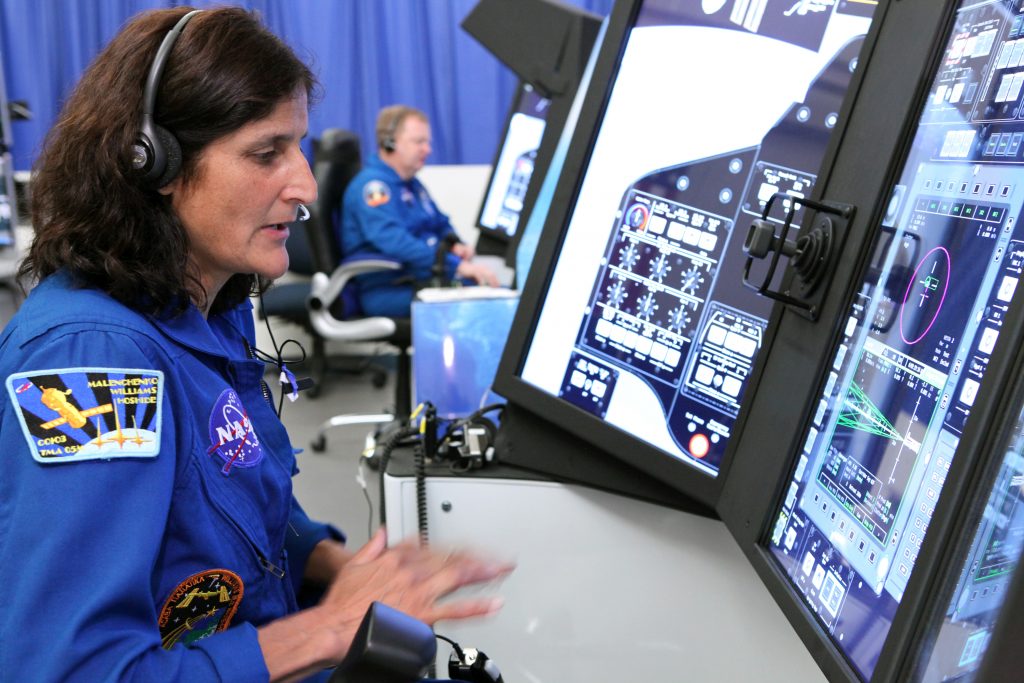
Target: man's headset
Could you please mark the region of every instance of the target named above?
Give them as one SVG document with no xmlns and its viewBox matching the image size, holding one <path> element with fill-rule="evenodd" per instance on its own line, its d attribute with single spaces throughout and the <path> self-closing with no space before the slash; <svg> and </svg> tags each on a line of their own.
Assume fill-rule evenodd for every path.
<svg viewBox="0 0 1024 683">
<path fill-rule="evenodd" d="M 407 114 L 403 112 L 397 112 L 392 116 L 388 126 L 384 135 L 380 141 L 380 147 L 385 151 L 390 153 L 395 151 L 396 147 L 395 137 L 399 126 Z"/>
<path fill-rule="evenodd" d="M 164 187 L 176 177 L 181 167 L 182 155 L 179 142 L 169 131 L 155 123 L 153 116 L 159 83 L 170 54 L 175 42 L 187 23 L 202 10 L 193 10 L 184 15 L 167 34 L 160 45 L 148 74 L 143 95 L 143 106 L 141 130 L 131 148 L 131 160 L 132 166 L 142 180 L 156 188 Z"/>
</svg>

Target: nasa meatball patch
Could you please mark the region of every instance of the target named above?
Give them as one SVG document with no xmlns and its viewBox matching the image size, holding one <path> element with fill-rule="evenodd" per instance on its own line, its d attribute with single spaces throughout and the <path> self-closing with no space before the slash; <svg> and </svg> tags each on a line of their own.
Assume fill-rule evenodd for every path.
<svg viewBox="0 0 1024 683">
<path fill-rule="evenodd" d="M 178 585 L 164 603 L 158 622 L 163 648 L 169 649 L 179 642 L 188 645 L 228 628 L 240 604 L 244 591 L 243 582 L 237 574 L 225 569 L 212 569 L 190 576 Z"/>
<path fill-rule="evenodd" d="M 233 468 L 247 468 L 256 466 L 263 458 L 263 451 L 247 412 L 235 390 L 227 389 L 220 394 L 212 409 L 209 420 L 209 436 L 211 443 L 208 452 L 219 457 L 223 465 L 222 472 L 228 475 Z"/>
<path fill-rule="evenodd" d="M 47 464 L 99 459 L 154 457 L 159 453 L 163 382 L 163 373 L 157 370 L 85 367 L 24 372 L 9 375 L 6 386 L 34 459 Z"/>
</svg>

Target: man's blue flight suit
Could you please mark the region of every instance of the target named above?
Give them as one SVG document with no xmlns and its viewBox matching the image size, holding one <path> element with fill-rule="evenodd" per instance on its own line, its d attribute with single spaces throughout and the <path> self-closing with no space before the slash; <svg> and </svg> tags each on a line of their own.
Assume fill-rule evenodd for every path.
<svg viewBox="0 0 1024 683">
<path fill-rule="evenodd" d="M 353 179 L 345 191 L 339 240 L 345 258 L 361 255 L 380 254 L 394 258 L 402 263 L 402 270 L 366 274 L 358 277 L 360 306 L 365 314 L 408 318 L 415 284 L 430 280 L 439 242 L 454 231 L 447 216 L 439 211 L 423 185 L 415 178 L 404 180 L 377 156 L 372 156 L 364 167 Z M 460 262 L 460 258 L 451 253 L 444 255 L 445 276 L 451 280 Z"/>
</svg>

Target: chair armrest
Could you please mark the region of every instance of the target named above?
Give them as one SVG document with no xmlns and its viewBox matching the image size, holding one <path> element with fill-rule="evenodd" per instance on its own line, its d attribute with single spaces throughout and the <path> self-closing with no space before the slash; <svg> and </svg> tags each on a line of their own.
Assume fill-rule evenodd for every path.
<svg viewBox="0 0 1024 683">
<path fill-rule="evenodd" d="M 317 273 L 312 276 L 309 297 L 307 303 L 311 323 L 316 332 L 327 339 L 345 341 L 371 341 L 383 339 L 394 334 L 396 327 L 394 320 L 384 317 L 368 317 L 349 320 L 341 320 L 333 316 L 329 307 L 340 295 L 344 287 L 353 277 L 365 273 L 401 269 L 401 262 L 396 259 L 374 255 L 353 257 L 342 262 L 329 276 L 325 273 Z"/>
</svg>

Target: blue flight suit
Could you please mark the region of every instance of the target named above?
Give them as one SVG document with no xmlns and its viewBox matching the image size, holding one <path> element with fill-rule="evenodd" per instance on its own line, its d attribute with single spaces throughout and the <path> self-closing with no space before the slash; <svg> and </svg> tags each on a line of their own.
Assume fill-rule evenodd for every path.
<svg viewBox="0 0 1024 683">
<path fill-rule="evenodd" d="M 447 216 L 439 211 L 423 185 L 415 178 L 403 181 L 396 171 L 374 154 L 349 184 L 344 194 L 339 240 L 344 258 L 370 254 L 382 254 L 402 262 L 402 270 L 364 274 L 357 278 L 360 305 L 365 314 L 395 317 L 409 317 L 415 284 L 429 281 L 440 239 L 455 232 Z M 450 280 L 460 262 L 460 258 L 450 253 L 445 256 L 445 275 Z"/>
<path fill-rule="evenodd" d="M 322 538 L 342 536 L 330 527 L 310 521 L 292 495 L 291 476 L 297 471 L 293 447 L 265 392 L 263 362 L 251 359 L 254 330 L 250 302 L 206 320 L 194 306 L 177 318 L 157 320 L 130 310 L 98 290 L 76 288 L 66 273 L 56 273 L 38 285 L 0 336 L 0 438 L 3 462 L 0 480 L 0 583 L 4 596 L 0 617 L 0 679 L 60 683 L 108 681 L 267 681 L 268 677 L 255 627 L 297 610 L 296 593 L 310 551 Z"/>
</svg>

